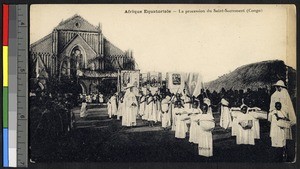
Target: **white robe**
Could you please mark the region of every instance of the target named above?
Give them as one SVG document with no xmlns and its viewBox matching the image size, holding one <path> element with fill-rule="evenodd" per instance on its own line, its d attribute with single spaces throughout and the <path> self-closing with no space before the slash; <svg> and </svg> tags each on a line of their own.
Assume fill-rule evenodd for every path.
<svg viewBox="0 0 300 169">
<path fill-rule="evenodd" d="M 162 120 L 161 106 L 161 101 L 157 100 L 156 102 L 157 114 L 156 113 L 157 117 L 156 118 L 158 122 L 161 122 Z"/>
<path fill-rule="evenodd" d="M 229 128 L 229 126 L 230 128 L 232 124 L 231 124 L 232 122 L 230 112 L 228 106 L 229 102 L 224 99 L 222 99 L 221 102 L 222 106 L 221 104 L 221 111 L 220 122 L 220 126 L 225 129 Z"/>
<path fill-rule="evenodd" d="M 250 114 L 253 118 L 253 125 L 255 134 L 254 138 L 256 139 L 260 139 L 260 126 L 257 112 L 252 112 L 254 111 L 250 112 L 249 111 L 249 116 Z"/>
<path fill-rule="evenodd" d="M 140 99 L 139 110 L 138 115 L 139 113 L 140 117 L 141 115 L 143 120 L 143 116 L 145 114 L 146 102 L 146 98 L 143 94 Z"/>
<path fill-rule="evenodd" d="M 176 108 L 178 107 L 174 108 L 174 112 L 179 114 L 176 115 L 176 120 L 175 133 L 175 137 L 178 138 L 185 138 L 186 136 L 187 126 L 185 122 L 186 119 L 189 118 L 187 114 L 182 114 L 183 110 L 183 108 Z"/>
<path fill-rule="evenodd" d="M 112 115 L 115 115 L 113 116 L 117 115 L 117 109 L 118 111 L 117 106 L 117 100 L 116 96 L 113 96 L 110 98 L 111 108 Z"/>
<path fill-rule="evenodd" d="M 282 147 L 286 146 L 286 139 L 291 139 L 289 134 L 291 129 L 289 125 L 285 128 L 282 128 L 277 125 L 277 123 L 280 121 L 276 118 L 275 114 L 282 118 L 285 117 L 285 113 L 279 110 L 273 110 L 269 115 L 269 117 L 268 118 L 271 123 L 270 134 L 272 145 L 272 147 Z M 288 124 L 288 122 L 286 123 Z"/>
<path fill-rule="evenodd" d="M 136 126 L 136 117 L 138 108 L 137 105 L 138 105 L 136 97 L 134 93 L 133 92 L 129 92 L 126 96 L 124 103 L 125 103 L 125 110 L 122 119 L 122 125 L 125 126 Z"/>
<path fill-rule="evenodd" d="M 232 126 L 231 133 L 232 131 L 232 136 L 236 136 L 238 132 L 238 129 L 239 125 L 237 121 L 237 116 L 242 113 L 239 111 L 231 111 L 231 115 L 233 120 L 232 121 Z"/>
<path fill-rule="evenodd" d="M 199 125 L 198 130 L 199 134 L 197 135 L 198 137 L 198 154 L 202 156 L 209 157 L 213 156 L 213 147 L 212 130 L 214 129 L 215 125 L 214 119 L 212 115 L 213 114 L 203 114 L 199 115 Z"/>
<path fill-rule="evenodd" d="M 80 117 L 83 118 L 81 117 L 86 117 L 87 115 L 86 113 L 87 109 L 86 111 L 87 103 L 83 102 L 80 110 Z"/>
<path fill-rule="evenodd" d="M 236 120 L 238 125 L 237 128 L 237 130 L 236 141 L 238 145 L 241 144 L 255 145 L 255 129 L 254 124 L 251 129 L 245 129 L 238 123 L 245 122 L 249 121 L 249 120 L 253 122 L 254 120 L 254 118 L 250 115 L 246 113 L 247 114 L 243 114 L 241 111 L 240 115 L 239 113 Z"/>
<path fill-rule="evenodd" d="M 157 120 L 158 108 L 157 109 L 158 105 L 158 102 L 153 100 L 149 105 L 153 106 L 151 107 L 153 108 L 149 107 L 150 112 L 149 110 L 149 116 L 148 120 L 150 121 L 154 121 L 156 124 Z M 154 97 L 155 96 L 152 96 L 152 100 Z"/>
<path fill-rule="evenodd" d="M 191 142 L 197 144 L 198 144 L 199 138 L 199 134 L 200 134 L 199 130 L 198 121 L 199 120 L 202 113 L 201 109 L 196 108 L 198 109 L 193 108 L 192 111 L 192 113 L 194 114 L 190 115 L 191 125 L 190 125 L 189 142 Z"/>
<path fill-rule="evenodd" d="M 144 115 L 146 120 L 150 121 L 152 120 L 153 112 L 154 103 L 153 102 L 153 96 L 149 96 L 147 99 L 147 103 L 146 108 L 145 115 Z"/>
<path fill-rule="evenodd" d="M 161 105 L 162 122 L 162 126 L 163 128 L 167 128 L 167 127 L 171 126 L 171 111 L 170 113 L 169 109 L 170 111 L 169 102 L 166 98 L 162 100 Z"/>
<path fill-rule="evenodd" d="M 276 110 L 275 105 L 276 102 L 280 102 L 282 106 L 281 110 L 286 113 L 286 117 L 289 118 L 292 125 L 295 125 L 297 120 L 293 105 L 291 101 L 291 99 L 287 90 L 288 89 L 282 88 L 280 92 L 278 91 L 276 91 L 272 94 L 270 104 L 270 108 L 269 112 L 273 112 L 271 111 Z"/>
</svg>

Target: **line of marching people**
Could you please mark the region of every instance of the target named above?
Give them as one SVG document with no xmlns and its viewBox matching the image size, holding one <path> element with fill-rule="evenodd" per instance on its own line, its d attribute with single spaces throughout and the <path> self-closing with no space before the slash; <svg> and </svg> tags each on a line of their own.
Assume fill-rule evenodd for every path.
<svg viewBox="0 0 300 169">
<path fill-rule="evenodd" d="M 125 93 L 115 94 L 111 97 L 108 103 L 108 110 L 109 117 L 116 116 L 118 120 L 122 119 L 122 126 L 136 126 L 136 120 L 139 115 L 144 123 L 148 123 L 151 128 L 158 122 L 161 122 L 161 127 L 165 130 L 170 129 L 175 132 L 175 137 L 179 139 L 183 139 L 189 136 L 189 142 L 198 144 L 198 155 L 209 157 L 213 156 L 213 145 L 212 132 L 215 127 L 215 120 L 212 111 L 212 105 L 209 98 L 205 98 L 201 101 L 189 96 L 184 89 L 182 94 L 178 93 L 174 94 L 168 94 L 150 91 L 152 89 L 145 89 L 139 92 L 135 87 L 129 86 Z M 234 107 L 230 108 L 226 97 L 222 98 L 219 105 L 221 114 L 220 119 L 220 126 L 226 130 L 230 128 L 232 136 L 236 137 L 236 143 L 239 145 L 255 145 L 255 139 L 260 139 L 260 130 L 259 119 L 268 119 L 271 123 L 270 135 L 272 143 L 272 147 L 279 148 L 285 148 L 287 139 L 292 139 L 291 126 L 296 125 L 296 116 L 289 96 L 283 82 L 280 81 L 275 84 L 276 90 L 271 97 L 270 109 L 269 114 L 261 113 L 259 107 L 249 107 L 243 103 L 240 107 Z M 248 149 L 252 147 L 244 146 Z"/>
</svg>

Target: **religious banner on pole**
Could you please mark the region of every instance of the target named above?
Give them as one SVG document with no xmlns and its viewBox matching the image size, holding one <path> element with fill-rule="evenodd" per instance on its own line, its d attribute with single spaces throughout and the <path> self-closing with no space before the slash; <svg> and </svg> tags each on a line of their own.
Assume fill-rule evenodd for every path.
<svg viewBox="0 0 300 169">
<path fill-rule="evenodd" d="M 147 87 L 147 83 L 148 84 L 150 80 L 149 79 L 150 75 L 149 77 L 149 73 L 140 73 L 140 86 L 143 87 Z"/>
<path fill-rule="evenodd" d="M 202 78 L 200 74 L 198 73 L 189 73 L 187 77 L 186 84 L 187 86 L 186 87 L 189 94 L 189 95 L 197 97 L 200 93 L 202 88 Z"/>
<path fill-rule="evenodd" d="M 153 95 L 154 94 L 158 91 L 159 88 L 162 84 L 162 74 L 159 72 L 149 72 L 149 89 Z"/>
<path fill-rule="evenodd" d="M 168 72 L 167 75 L 166 80 L 167 78 L 167 85 L 171 93 L 182 93 L 185 86 L 185 81 L 186 77 L 185 73 L 175 72 Z"/>
<path fill-rule="evenodd" d="M 135 87 L 139 87 L 139 81 L 140 75 L 139 70 L 123 70 L 120 72 L 121 78 L 121 87 L 122 89 L 126 87 L 127 87 L 128 84 L 134 85 Z"/>
</svg>

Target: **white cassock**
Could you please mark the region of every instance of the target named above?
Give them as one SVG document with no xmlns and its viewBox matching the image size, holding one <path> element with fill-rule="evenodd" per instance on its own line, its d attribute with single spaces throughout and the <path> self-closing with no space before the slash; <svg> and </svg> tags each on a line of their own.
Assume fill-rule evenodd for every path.
<svg viewBox="0 0 300 169">
<path fill-rule="evenodd" d="M 143 94 L 140 99 L 139 110 L 139 112 L 138 112 L 141 117 L 142 115 L 142 119 L 144 120 L 143 116 L 145 115 L 146 102 L 146 98 Z"/>
<path fill-rule="evenodd" d="M 156 124 L 157 120 L 157 112 L 158 114 L 157 110 L 158 112 L 157 107 L 157 101 L 155 101 L 153 100 L 149 105 L 153 106 L 151 107 L 153 108 L 149 107 L 150 112 L 149 110 L 149 116 L 148 120 L 150 121 L 154 121 Z M 152 96 L 152 99 L 154 99 L 154 96 Z"/>
<path fill-rule="evenodd" d="M 135 126 L 136 124 L 136 117 L 138 108 L 137 107 L 137 102 L 135 94 L 132 92 L 130 92 L 130 89 L 127 89 L 127 90 L 124 97 L 124 110 L 122 118 L 122 126 Z"/>
<path fill-rule="evenodd" d="M 291 123 L 290 122 L 281 120 L 277 120 L 277 117 L 274 115 L 277 114 L 279 118 L 280 116 L 281 118 L 285 117 L 285 113 L 283 111 L 279 110 L 273 110 L 269 115 L 269 117 L 268 118 L 271 123 L 270 134 L 272 145 L 272 147 L 282 147 L 286 146 L 286 139 L 291 139 L 287 133 L 289 133 L 291 129 L 291 127 L 290 129 Z"/>
<path fill-rule="evenodd" d="M 169 110 L 169 100 L 165 98 L 165 99 L 162 100 L 161 104 L 162 120 L 162 126 L 163 128 L 167 128 L 167 127 L 171 126 L 171 112 Z"/>
<path fill-rule="evenodd" d="M 112 116 L 112 108 L 111 99 L 109 99 L 108 103 L 107 101 L 107 105 L 108 115 L 110 119 Z"/>
<path fill-rule="evenodd" d="M 215 125 L 214 119 L 212 115 L 213 114 L 203 114 L 199 115 L 199 125 L 198 130 L 199 134 L 197 135 L 198 137 L 198 154 L 202 156 L 209 157 L 213 156 L 213 147 L 212 130 L 214 129 Z"/>
<path fill-rule="evenodd" d="M 231 110 L 230 113 L 231 111 L 232 120 L 233 118 L 232 122 L 232 126 L 231 133 L 232 131 L 232 136 L 236 136 L 238 132 L 237 133 L 239 125 L 237 121 L 237 116 L 242 113 L 239 111 L 235 111 Z"/>
<path fill-rule="evenodd" d="M 241 144 L 251 145 L 255 145 L 255 128 L 253 125 L 251 129 L 245 129 L 239 124 L 242 123 L 247 123 L 252 121 L 252 125 L 254 121 L 254 118 L 250 115 L 247 113 L 245 114 L 241 112 L 238 115 L 236 120 L 238 124 L 237 130 L 236 141 L 238 145 Z"/>
<path fill-rule="evenodd" d="M 136 97 L 136 95 L 132 92 L 130 92 L 127 97 L 126 100 L 125 104 L 127 115 L 127 123 L 126 121 L 127 126 L 136 126 L 136 118 L 138 110 L 138 105 L 137 107 L 138 103 Z"/>
<path fill-rule="evenodd" d="M 116 96 L 113 95 L 110 99 L 111 107 L 112 115 L 115 115 L 113 116 L 117 115 L 117 109 L 118 111 L 117 106 L 117 100 Z"/>
<path fill-rule="evenodd" d="M 281 110 L 283 111 L 281 112 L 285 112 L 286 116 L 290 121 L 291 126 L 295 125 L 296 123 L 296 117 L 294 109 L 288 92 L 284 87 L 283 89 L 282 87 L 281 92 L 277 91 L 274 92 L 271 97 L 270 108 L 269 112 L 271 112 L 274 110 L 276 110 L 275 105 L 276 102 L 280 102 L 282 106 Z M 291 130 L 286 130 L 286 136 L 288 139 L 292 139 L 292 134 Z"/>
<path fill-rule="evenodd" d="M 144 120 L 148 120 L 149 116 L 149 113 L 150 109 L 148 108 L 150 108 L 148 104 L 147 105 L 148 101 L 150 101 L 148 96 L 145 96 L 144 108 L 145 106 L 142 118 Z"/>
<path fill-rule="evenodd" d="M 229 126 L 230 128 L 232 124 L 231 124 L 232 122 L 230 112 L 228 107 L 229 103 L 228 101 L 223 98 L 221 100 L 221 111 L 220 122 L 220 126 L 225 129 L 229 128 Z"/>
<path fill-rule="evenodd" d="M 175 109 L 174 111 L 175 107 L 175 101 L 177 100 L 175 96 L 174 95 L 171 99 L 170 111 L 169 109 L 170 112 L 171 110 L 171 124 L 172 126 L 171 130 L 174 131 L 175 131 L 176 125 L 176 120 Z"/>
<path fill-rule="evenodd" d="M 80 117 L 86 117 L 87 115 L 86 113 L 87 109 L 86 111 L 87 103 L 85 102 L 83 102 L 80 110 Z"/>
<path fill-rule="evenodd" d="M 189 142 L 191 142 L 197 144 L 198 144 L 199 138 L 199 133 L 198 129 L 199 131 L 198 120 L 199 120 L 202 113 L 201 109 L 197 108 L 193 108 L 192 111 L 193 114 L 190 115 L 191 124 L 190 127 Z"/>
<path fill-rule="evenodd" d="M 247 113 L 253 117 L 253 124 L 255 135 L 254 133 L 254 138 L 256 139 L 260 139 L 260 129 L 259 118 L 258 120 L 259 114 L 258 116 L 257 112 L 254 111 Z"/>
<path fill-rule="evenodd" d="M 171 102 L 170 108 L 171 114 L 171 127 L 172 125 L 171 130 L 174 131 L 175 131 L 176 126 L 176 122 L 175 107 L 175 102 Z"/>
<path fill-rule="evenodd" d="M 157 117 L 156 118 L 158 122 L 161 122 L 162 120 L 161 107 L 161 101 L 157 100 L 156 101 L 157 115 Z"/>
<path fill-rule="evenodd" d="M 153 106 L 154 108 L 153 104 L 154 106 L 153 100 L 153 96 L 149 96 L 147 99 L 147 103 L 146 107 L 145 118 L 146 120 L 151 121 L 153 116 Z"/>
<path fill-rule="evenodd" d="M 175 133 L 175 137 L 178 138 L 185 138 L 186 136 L 187 126 L 185 120 L 189 118 L 188 115 L 189 114 L 183 114 L 184 109 L 182 108 L 176 108 L 178 107 L 174 108 L 175 113 L 179 113 L 176 116 L 176 120 Z"/>
</svg>

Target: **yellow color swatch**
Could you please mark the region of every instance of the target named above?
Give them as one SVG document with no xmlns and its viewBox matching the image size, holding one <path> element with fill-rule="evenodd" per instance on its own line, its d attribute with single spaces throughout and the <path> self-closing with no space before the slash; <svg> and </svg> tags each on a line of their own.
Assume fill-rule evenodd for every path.
<svg viewBox="0 0 300 169">
<path fill-rule="evenodd" d="M 4 87 L 8 87 L 8 46 L 3 46 L 3 85 Z"/>
</svg>

